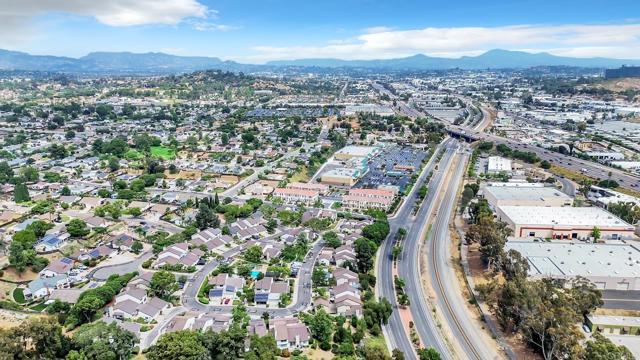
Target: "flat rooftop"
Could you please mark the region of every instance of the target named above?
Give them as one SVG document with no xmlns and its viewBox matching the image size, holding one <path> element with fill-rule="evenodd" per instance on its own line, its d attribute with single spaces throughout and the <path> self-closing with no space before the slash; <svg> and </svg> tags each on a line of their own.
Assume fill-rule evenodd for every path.
<svg viewBox="0 0 640 360">
<path fill-rule="evenodd" d="M 487 186 L 484 190 L 485 193 L 491 193 L 497 200 L 533 200 L 556 199 L 562 199 L 570 202 L 572 198 L 558 190 L 551 187 L 523 187 L 491 186 Z"/>
<path fill-rule="evenodd" d="M 376 149 L 375 147 L 369 146 L 359 146 L 349 145 L 351 146 L 346 146 L 343 148 L 337 151 L 337 154 L 345 154 L 353 156 L 364 157 L 368 156 L 373 153 Z"/>
<path fill-rule="evenodd" d="M 640 277 L 640 250 L 637 245 L 628 243 L 604 244 L 598 244 L 568 241 L 561 241 L 541 242 L 522 240 L 510 240 L 505 243 L 505 252 L 512 249 L 521 253 L 528 261 L 530 266 L 529 275 L 539 275 L 555 277 L 576 276 L 592 277 L 596 276 L 605 277 Z"/>
<path fill-rule="evenodd" d="M 595 207 L 549 207 L 527 206 L 497 206 L 503 213 L 507 217 L 516 224 L 523 225 L 562 226 L 572 227 L 577 226 L 593 228 L 595 226 L 602 228 L 621 227 L 628 228 L 633 231 L 634 227 L 612 214 L 601 208 Z"/>
</svg>

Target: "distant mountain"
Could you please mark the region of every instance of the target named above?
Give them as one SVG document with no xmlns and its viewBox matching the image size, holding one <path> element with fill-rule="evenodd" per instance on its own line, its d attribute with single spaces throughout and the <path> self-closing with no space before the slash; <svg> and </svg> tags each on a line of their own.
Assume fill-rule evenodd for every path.
<svg viewBox="0 0 640 360">
<path fill-rule="evenodd" d="M 329 67 L 333 68 L 342 67 L 374 68 L 396 70 L 437 70 L 458 68 L 463 69 L 481 69 L 492 68 L 496 69 L 513 68 L 526 68 L 540 66 L 567 66 L 601 68 L 640 64 L 640 60 L 632 60 L 601 58 L 576 58 L 556 56 L 548 53 L 531 53 L 519 51 L 497 50 L 490 50 L 478 56 L 465 56 L 457 59 L 451 58 L 430 57 L 421 54 L 403 58 L 380 60 L 351 60 L 329 59 L 306 59 L 286 61 L 271 61 L 266 65 L 277 66 L 302 66 Z"/>
<path fill-rule="evenodd" d="M 80 73 L 110 73 L 119 74 L 178 73 L 212 69 L 243 71 L 252 67 L 230 61 L 226 61 L 213 57 L 194 57 L 178 56 L 161 53 L 100 52 L 94 52 L 78 59 L 65 57 L 29 55 L 28 53 L 0 50 L 0 70 L 54 71 Z"/>
<path fill-rule="evenodd" d="M 488 68 L 499 69 L 509 68 L 514 69 L 541 66 L 567 66 L 597 68 L 610 68 L 625 65 L 640 65 L 640 60 L 630 60 L 603 58 L 576 58 L 555 56 L 548 53 L 533 53 L 503 50 L 492 50 L 478 56 L 465 56 L 457 59 L 425 56 L 421 54 L 403 58 L 376 60 L 305 59 L 280 61 L 271 61 L 264 65 L 243 64 L 212 57 L 179 56 L 162 53 L 94 52 L 80 58 L 32 55 L 26 53 L 0 49 L 0 70 L 21 70 L 78 73 L 131 74 L 170 74 L 212 69 L 249 72 L 272 70 L 293 67 L 311 67 L 332 69 L 341 68 L 356 68 L 390 70 L 438 70 L 459 68 L 464 69 L 484 69 Z"/>
</svg>

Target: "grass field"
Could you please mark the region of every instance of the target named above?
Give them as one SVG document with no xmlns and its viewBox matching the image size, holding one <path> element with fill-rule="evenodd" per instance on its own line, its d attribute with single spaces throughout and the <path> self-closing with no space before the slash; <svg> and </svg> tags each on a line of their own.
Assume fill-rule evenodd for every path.
<svg viewBox="0 0 640 360">
<path fill-rule="evenodd" d="M 554 174 L 563 176 L 579 184 L 579 185 L 586 181 L 591 181 L 597 185 L 597 180 L 589 177 L 577 172 L 574 172 L 565 168 L 556 165 L 552 165 L 550 172 L 554 173 Z M 640 197 L 640 192 L 625 188 L 621 187 L 617 187 L 619 188 L 612 189 L 618 192 L 632 196 Z"/>
<path fill-rule="evenodd" d="M 20 304 L 22 304 L 26 302 L 26 300 L 22 288 L 15 288 L 13 292 L 13 297 L 16 302 Z"/>
<path fill-rule="evenodd" d="M 155 146 L 150 148 L 151 153 L 153 156 L 157 156 L 162 158 L 166 160 L 170 160 L 175 159 L 176 155 L 174 150 L 170 148 L 162 146 Z"/>
</svg>

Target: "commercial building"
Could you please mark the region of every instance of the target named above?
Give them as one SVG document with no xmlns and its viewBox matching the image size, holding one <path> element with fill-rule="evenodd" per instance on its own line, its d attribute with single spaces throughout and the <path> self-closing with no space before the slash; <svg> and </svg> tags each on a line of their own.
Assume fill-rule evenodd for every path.
<svg viewBox="0 0 640 360">
<path fill-rule="evenodd" d="M 510 173 L 512 170 L 512 164 L 510 159 L 505 158 L 497 156 L 492 156 L 488 158 L 486 172 L 492 174 L 504 172 Z"/>
<path fill-rule="evenodd" d="M 319 192 L 316 190 L 307 190 L 291 188 L 278 188 L 274 190 L 273 195 L 274 196 L 281 199 L 287 203 L 296 203 L 301 202 L 307 204 L 312 204 L 316 202 L 319 198 Z"/>
<path fill-rule="evenodd" d="M 640 206 L 640 199 L 636 197 L 628 195 L 615 191 L 605 188 L 592 185 L 589 190 L 587 197 L 588 199 L 599 206 L 606 208 L 613 203 L 617 203 L 621 202 L 623 203 L 630 202 L 634 203 L 638 206 Z"/>
<path fill-rule="evenodd" d="M 593 282 L 597 288 L 605 290 L 640 290 L 640 250 L 637 246 L 626 243 L 604 244 L 567 241 L 554 241 L 508 240 L 505 245 L 505 251 L 516 250 L 527 260 L 530 266 L 529 276 L 536 278 L 546 277 L 566 280 L 581 276 Z"/>
<path fill-rule="evenodd" d="M 337 151 L 334 156 L 335 159 L 341 161 L 346 161 L 355 158 L 370 158 L 375 155 L 378 151 L 377 147 L 367 146 L 358 146 L 350 145 L 343 148 Z"/>
<path fill-rule="evenodd" d="M 593 151 L 595 152 L 586 152 L 586 156 L 587 155 L 597 160 L 602 161 L 617 161 L 624 160 L 625 158 L 624 154 L 623 154 L 619 152 L 597 152 Z"/>
<path fill-rule="evenodd" d="M 640 335 L 640 317 L 630 316 L 621 316 L 599 315 L 590 314 L 586 316 L 586 324 L 593 333 L 597 331 L 606 335 L 610 334 L 619 335 Z"/>
<path fill-rule="evenodd" d="M 602 239 L 633 239 L 635 228 L 607 211 L 597 207 L 548 207 L 526 206 L 499 206 L 495 209 L 497 217 L 508 224 L 513 230 L 516 237 L 548 238 L 561 239 L 589 239 L 595 226 L 600 230 Z"/>
<path fill-rule="evenodd" d="M 482 192 L 485 198 L 494 210 L 499 206 L 548 206 L 553 207 L 572 206 L 573 202 L 573 198 L 552 187 L 529 187 L 485 186 Z"/>
<path fill-rule="evenodd" d="M 640 77 L 640 66 L 623 66 L 617 69 L 605 69 L 605 79 L 612 79 L 630 77 Z"/>
<path fill-rule="evenodd" d="M 359 113 L 367 113 L 374 114 L 382 116 L 394 116 L 394 111 L 390 107 L 374 104 L 360 104 L 358 105 L 347 105 L 344 111 L 343 110 L 343 115 L 347 116 L 351 116 L 355 115 Z"/>
<path fill-rule="evenodd" d="M 348 168 L 337 168 L 329 170 L 323 173 L 321 177 L 321 183 L 331 186 L 346 187 L 352 187 L 360 178 L 363 174 L 362 169 Z"/>
</svg>

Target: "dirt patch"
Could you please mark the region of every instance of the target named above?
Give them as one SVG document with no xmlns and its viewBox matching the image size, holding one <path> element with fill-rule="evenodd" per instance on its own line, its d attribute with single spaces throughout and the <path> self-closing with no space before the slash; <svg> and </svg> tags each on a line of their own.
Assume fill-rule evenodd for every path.
<svg viewBox="0 0 640 360">
<path fill-rule="evenodd" d="M 325 360 L 332 359 L 336 356 L 330 351 L 324 351 L 320 349 L 312 349 L 308 348 L 303 351 L 303 353 L 311 360 Z"/>
<path fill-rule="evenodd" d="M 22 273 L 18 273 L 14 267 L 9 267 L 4 269 L 4 273 L 1 279 L 13 282 L 28 282 L 33 280 L 38 277 L 38 273 L 32 271 L 28 268 Z"/>
<path fill-rule="evenodd" d="M 17 287 L 15 284 L 3 282 L 0 282 L 0 300 L 9 300 L 13 301 L 13 297 L 12 294 L 13 290 Z"/>
</svg>

